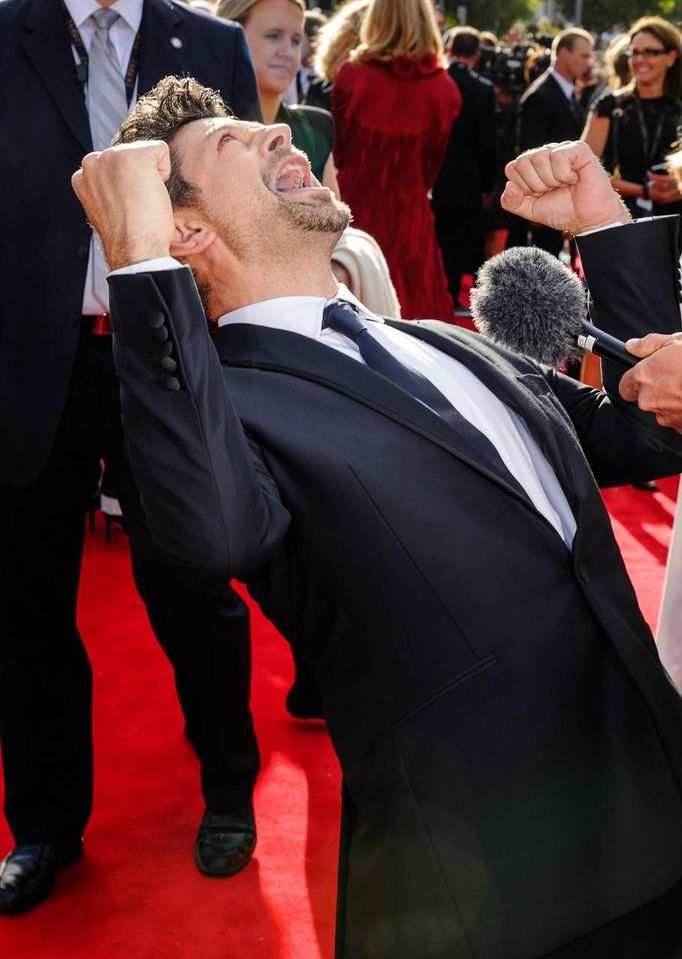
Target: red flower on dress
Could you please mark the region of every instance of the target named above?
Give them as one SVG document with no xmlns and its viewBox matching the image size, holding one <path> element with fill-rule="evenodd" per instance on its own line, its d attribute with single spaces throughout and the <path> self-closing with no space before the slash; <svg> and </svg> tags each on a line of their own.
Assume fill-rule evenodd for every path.
<svg viewBox="0 0 682 959">
<path fill-rule="evenodd" d="M 416 68 L 416 61 L 407 57 L 401 56 L 396 56 L 391 61 L 391 67 L 394 74 L 403 80 L 414 76 Z"/>
<path fill-rule="evenodd" d="M 419 72 L 424 75 L 432 74 L 438 70 L 440 65 L 438 59 L 434 53 L 430 52 L 426 52 L 420 56 L 416 62 L 416 65 Z"/>
</svg>

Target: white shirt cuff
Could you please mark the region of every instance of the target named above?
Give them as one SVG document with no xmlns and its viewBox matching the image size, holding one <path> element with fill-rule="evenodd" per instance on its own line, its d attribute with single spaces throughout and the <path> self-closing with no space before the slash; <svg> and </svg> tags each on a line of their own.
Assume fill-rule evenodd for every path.
<svg viewBox="0 0 682 959">
<path fill-rule="evenodd" d="M 108 275 L 112 276 L 145 272 L 155 272 L 183 268 L 184 265 L 171 256 L 164 256 L 143 261 L 126 266 L 110 272 Z"/>
</svg>

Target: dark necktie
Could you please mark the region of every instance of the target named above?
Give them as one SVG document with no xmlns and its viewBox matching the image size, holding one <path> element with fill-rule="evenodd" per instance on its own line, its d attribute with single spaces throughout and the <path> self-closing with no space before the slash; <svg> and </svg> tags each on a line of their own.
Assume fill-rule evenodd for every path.
<svg viewBox="0 0 682 959">
<path fill-rule="evenodd" d="M 454 428 L 478 460 L 520 490 L 519 484 L 506 468 L 495 447 L 483 434 L 455 409 L 446 397 L 433 385 L 429 379 L 397 359 L 373 337 L 350 304 L 343 301 L 335 301 L 326 307 L 323 314 L 322 326 L 330 328 L 355 342 L 366 365 L 426 405 Z"/>
<path fill-rule="evenodd" d="M 581 104 L 577 97 L 576 92 L 574 91 L 570 100 L 570 107 L 577 124 L 580 126 L 580 132 L 582 132 L 582 127 L 585 119 L 585 115 Z"/>
</svg>

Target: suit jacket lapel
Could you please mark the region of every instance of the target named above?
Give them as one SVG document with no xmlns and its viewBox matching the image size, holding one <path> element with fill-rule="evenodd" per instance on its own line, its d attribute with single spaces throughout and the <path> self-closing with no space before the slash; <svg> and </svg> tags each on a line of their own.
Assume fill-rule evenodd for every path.
<svg viewBox="0 0 682 959">
<path fill-rule="evenodd" d="M 360 363 L 307 337 L 295 333 L 247 324 L 227 324 L 214 333 L 214 341 L 221 361 L 227 365 L 277 371 L 322 384 L 367 406 L 438 444 L 534 510 L 527 497 L 510 474 L 498 472 L 479 462 L 474 453 L 451 426 L 417 400 Z"/>
<path fill-rule="evenodd" d="M 42 3 L 34 2 L 29 8 L 24 23 L 23 47 L 56 104 L 65 121 L 82 147 L 84 154 L 93 150 L 83 87 L 76 81 L 74 61 L 65 16 L 57 0 Z"/>
<path fill-rule="evenodd" d="M 142 37 L 138 75 L 138 97 L 146 93 L 164 76 L 182 73 L 185 59 L 190 41 L 184 28 L 184 24 L 171 3 L 166 0 L 145 0 L 141 25 Z"/>
</svg>

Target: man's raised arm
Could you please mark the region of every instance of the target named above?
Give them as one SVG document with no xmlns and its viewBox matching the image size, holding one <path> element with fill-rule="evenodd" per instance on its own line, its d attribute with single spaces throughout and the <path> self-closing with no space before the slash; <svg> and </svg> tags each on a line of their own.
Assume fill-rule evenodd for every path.
<svg viewBox="0 0 682 959">
<path fill-rule="evenodd" d="M 221 366 L 208 332 L 205 315 L 190 270 L 168 259 L 175 228 L 172 208 L 165 185 L 170 169 L 167 144 L 141 141 L 87 156 L 72 182 L 94 228 L 99 232 L 110 267 L 123 272 L 109 278 L 116 367 L 120 380 L 126 446 L 153 537 L 158 546 L 178 564 L 240 579 L 266 562 L 286 532 L 289 517 L 253 443 L 247 439 L 230 401 Z M 153 270 L 160 260 L 177 268 Z"/>
</svg>

